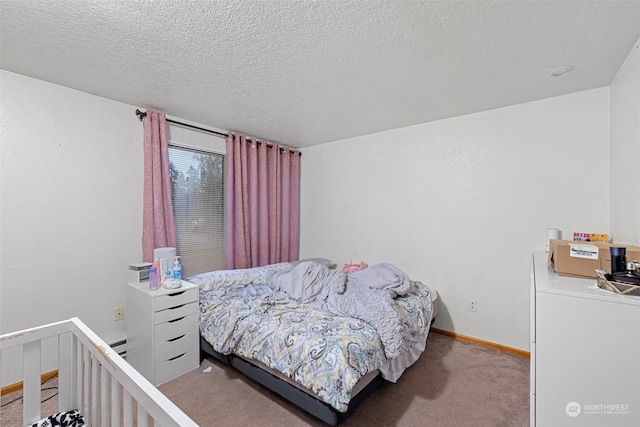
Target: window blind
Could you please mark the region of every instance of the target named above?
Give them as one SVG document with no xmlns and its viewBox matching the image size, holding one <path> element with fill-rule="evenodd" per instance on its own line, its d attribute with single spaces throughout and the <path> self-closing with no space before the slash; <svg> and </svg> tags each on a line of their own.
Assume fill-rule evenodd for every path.
<svg viewBox="0 0 640 427">
<path fill-rule="evenodd" d="M 169 149 L 170 174 L 174 215 L 176 224 L 177 244 L 177 252 L 181 256 L 184 279 L 199 273 L 223 269 L 226 265 L 225 238 L 224 184 L 225 168 L 225 155 L 171 145 Z"/>
</svg>

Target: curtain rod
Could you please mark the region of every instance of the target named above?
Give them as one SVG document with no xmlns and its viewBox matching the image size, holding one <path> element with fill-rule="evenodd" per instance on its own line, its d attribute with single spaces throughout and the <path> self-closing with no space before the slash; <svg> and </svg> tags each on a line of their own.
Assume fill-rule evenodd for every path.
<svg viewBox="0 0 640 427">
<path fill-rule="evenodd" d="M 171 123 L 190 128 L 209 133 L 217 135 L 226 138 L 227 134 L 228 133 L 224 133 L 204 128 L 189 124 L 177 121 L 172 119 L 166 118 L 166 121 Z M 136 109 L 135 113 L 138 117 L 141 122 L 147 114 L 147 113 L 140 110 Z M 298 150 L 295 150 L 291 149 L 293 154 L 298 153 L 301 157 L 302 153 Z M 265 142 L 268 146 L 273 147 L 273 145 Z M 280 147 L 280 150 L 284 151 L 284 148 Z M 261 143 L 259 140 L 257 143 Z M 255 139 L 254 137 L 250 139 Z"/>
<path fill-rule="evenodd" d="M 172 123 L 182 126 L 214 134 L 220 136 L 225 137 L 228 135 L 225 133 L 219 132 L 207 129 L 193 125 L 177 121 L 172 119 L 166 118 L 166 121 Z M 135 114 L 139 117 L 140 122 L 143 120 L 147 113 L 143 112 L 136 108 Z"/>
</svg>

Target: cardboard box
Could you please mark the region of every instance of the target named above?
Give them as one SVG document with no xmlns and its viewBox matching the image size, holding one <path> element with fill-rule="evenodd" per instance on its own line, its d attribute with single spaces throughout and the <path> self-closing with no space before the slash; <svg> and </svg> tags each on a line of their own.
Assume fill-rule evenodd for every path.
<svg viewBox="0 0 640 427">
<path fill-rule="evenodd" d="M 611 262 L 610 247 L 626 247 L 626 261 L 636 260 L 640 260 L 640 247 L 623 244 L 595 242 L 551 240 L 549 247 L 548 262 L 557 274 L 565 276 L 588 277 L 597 277 L 595 270 L 600 269 L 610 273 L 611 267 Z"/>
</svg>

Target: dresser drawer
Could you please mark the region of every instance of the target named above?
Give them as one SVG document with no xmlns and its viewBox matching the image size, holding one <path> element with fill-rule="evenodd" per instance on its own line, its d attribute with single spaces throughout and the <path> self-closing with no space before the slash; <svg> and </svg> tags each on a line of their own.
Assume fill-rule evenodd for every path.
<svg viewBox="0 0 640 427">
<path fill-rule="evenodd" d="M 195 330 L 181 337 L 166 341 L 157 343 L 155 351 L 155 358 L 157 364 L 173 358 L 181 354 L 195 349 L 199 349 L 199 335 Z"/>
<path fill-rule="evenodd" d="M 183 374 L 198 367 L 199 363 L 199 350 L 196 349 L 180 355 L 172 359 L 157 364 L 155 368 L 155 383 L 160 384 Z"/>
<path fill-rule="evenodd" d="M 155 313 L 155 324 L 159 324 L 165 322 L 170 321 L 193 314 L 197 313 L 198 307 L 197 302 L 193 302 L 181 305 L 180 305 L 162 310 Z"/>
<path fill-rule="evenodd" d="M 197 290 L 195 287 L 194 289 L 184 290 L 177 289 L 176 291 L 169 294 L 157 296 L 155 299 L 155 312 L 160 311 L 172 307 L 180 306 L 181 305 L 192 302 L 197 302 L 198 300 Z"/>
<path fill-rule="evenodd" d="M 166 322 L 156 325 L 154 334 L 156 343 L 167 341 L 198 330 L 197 319 L 197 314 L 192 314 L 176 320 Z"/>
</svg>

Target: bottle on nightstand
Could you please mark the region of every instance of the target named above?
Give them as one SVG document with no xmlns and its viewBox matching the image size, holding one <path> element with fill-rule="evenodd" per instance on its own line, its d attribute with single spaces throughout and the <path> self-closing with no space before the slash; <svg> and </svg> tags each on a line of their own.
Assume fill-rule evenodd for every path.
<svg viewBox="0 0 640 427">
<path fill-rule="evenodd" d="M 155 265 L 153 265 L 150 270 L 149 277 L 149 289 L 153 291 L 158 289 L 159 288 L 158 277 L 158 271 Z"/>
<path fill-rule="evenodd" d="M 180 261 L 180 256 L 176 256 L 173 272 L 174 288 L 179 288 L 182 284 L 181 285 L 182 277 L 182 267 Z"/>
</svg>

